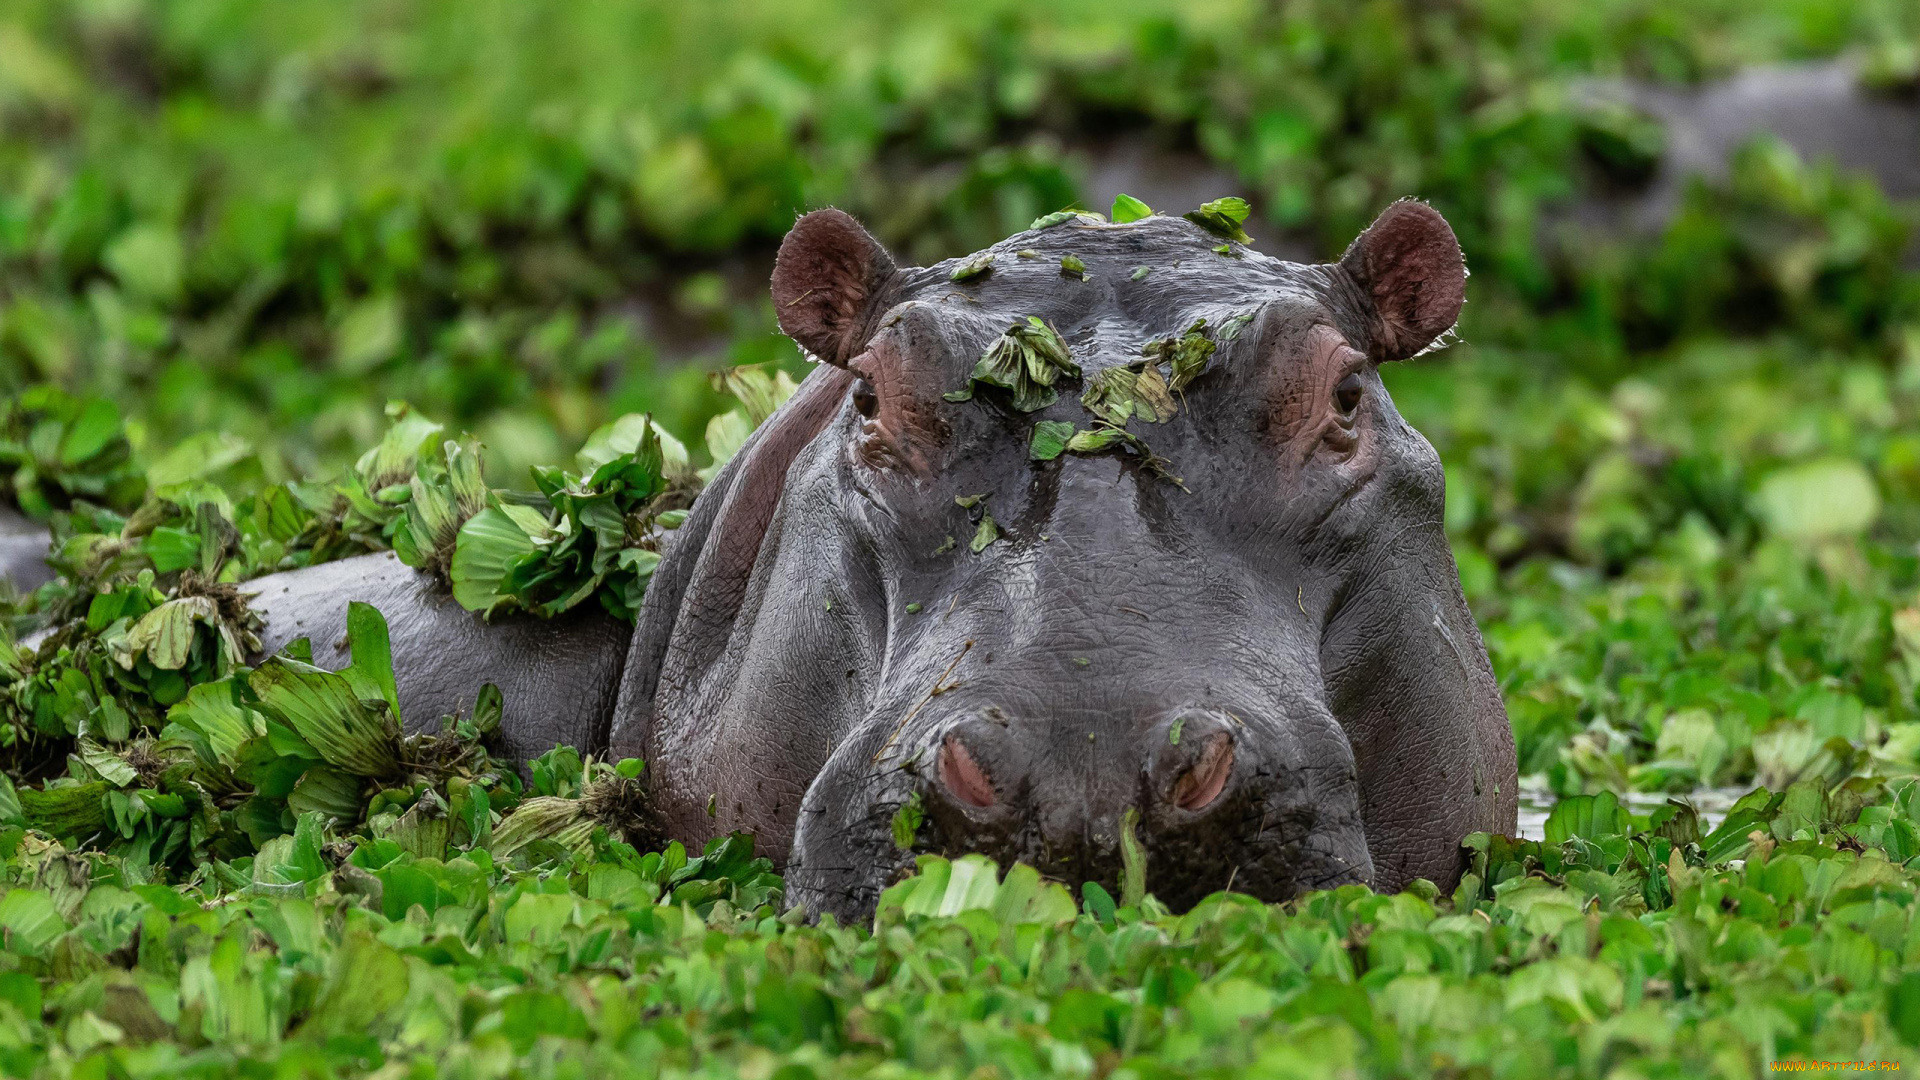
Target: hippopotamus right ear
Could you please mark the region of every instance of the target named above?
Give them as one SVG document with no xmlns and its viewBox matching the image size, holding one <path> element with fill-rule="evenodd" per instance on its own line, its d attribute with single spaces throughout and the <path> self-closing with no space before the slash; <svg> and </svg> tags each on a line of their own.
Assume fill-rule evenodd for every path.
<svg viewBox="0 0 1920 1080">
<path fill-rule="evenodd" d="M 1402 360 L 1419 352 L 1455 325 L 1462 307 L 1467 272 L 1462 251 L 1450 226 L 1438 212 L 1424 203 L 1407 198 L 1390 206 L 1350 245 L 1338 264 L 1371 298 L 1374 313 L 1369 354 L 1378 362 Z"/>
<path fill-rule="evenodd" d="M 832 207 L 802 215 L 780 246 L 772 279 L 772 293 L 780 329 L 811 354 L 828 363 L 841 366 L 865 347 L 873 314 L 881 305 L 896 266 L 892 257 L 853 217 Z"/>
</svg>

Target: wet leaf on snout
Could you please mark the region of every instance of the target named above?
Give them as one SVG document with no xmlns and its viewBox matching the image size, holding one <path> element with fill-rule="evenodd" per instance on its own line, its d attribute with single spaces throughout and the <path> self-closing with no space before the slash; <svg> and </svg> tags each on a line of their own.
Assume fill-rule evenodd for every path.
<svg viewBox="0 0 1920 1080">
<path fill-rule="evenodd" d="M 1082 259 L 1073 253 L 1061 257 L 1061 270 L 1062 276 L 1074 277 L 1082 281 L 1088 280 L 1090 276 Z"/>
</svg>

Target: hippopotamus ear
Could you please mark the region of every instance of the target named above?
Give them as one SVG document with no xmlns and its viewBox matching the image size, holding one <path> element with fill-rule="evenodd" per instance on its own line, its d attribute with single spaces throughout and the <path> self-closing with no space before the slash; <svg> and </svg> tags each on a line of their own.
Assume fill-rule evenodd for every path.
<svg viewBox="0 0 1920 1080">
<path fill-rule="evenodd" d="M 1350 245 L 1338 264 L 1371 298 L 1375 313 L 1370 354 L 1381 363 L 1413 356 L 1455 325 L 1463 304 L 1467 272 L 1461 249 L 1446 219 L 1428 205 L 1411 199 L 1392 204 Z"/>
<path fill-rule="evenodd" d="M 852 216 L 831 207 L 802 215 L 780 246 L 772 279 L 772 293 L 780 329 L 810 353 L 831 364 L 841 365 L 864 348 L 872 315 L 881 301 L 897 265 L 889 254 Z"/>
</svg>

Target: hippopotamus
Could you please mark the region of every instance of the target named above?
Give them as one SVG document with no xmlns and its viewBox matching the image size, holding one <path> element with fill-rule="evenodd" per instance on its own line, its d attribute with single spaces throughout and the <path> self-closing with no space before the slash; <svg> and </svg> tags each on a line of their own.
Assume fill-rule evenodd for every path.
<svg viewBox="0 0 1920 1080">
<path fill-rule="evenodd" d="M 1422 877 L 1451 888 L 1464 834 L 1514 829 L 1517 791 L 1513 736 L 1442 527 L 1444 474 L 1434 448 L 1397 413 L 1379 371 L 1442 340 L 1462 309 L 1467 269 L 1450 227 L 1430 206 L 1406 200 L 1389 207 L 1337 262 L 1310 266 L 1271 258 L 1175 216 L 1112 224 L 1081 216 L 927 268 L 901 266 L 850 216 L 832 208 L 803 215 L 780 247 L 771 286 L 781 328 L 819 363 L 701 494 L 656 569 L 632 633 L 600 613 L 483 623 L 391 556 L 368 556 L 254 581 L 267 649 L 309 635 L 321 664 L 345 663 L 344 604 L 367 599 L 390 619 L 403 713 L 413 722 L 467 706 L 482 680 L 503 685 L 509 742 L 522 755 L 565 741 L 596 754 L 645 758 L 654 830 L 692 844 L 743 829 L 785 870 L 792 902 L 857 918 L 920 852 L 981 852 L 1064 881 L 1115 884 L 1127 859 L 1144 863 L 1147 888 L 1176 907 L 1225 888 L 1275 900 L 1350 882 L 1394 890 Z M 971 379 L 983 355 L 1019 327 L 1042 327 L 1067 355 L 1053 386 L 1022 401 Z M 1101 424 L 1081 398 L 1106 372 L 1162 370 L 1149 354 L 1203 338 L 1147 419 Z M 1110 434 L 1061 453 L 1042 453 L 1034 431 L 1043 422 Z M 921 821 L 903 848 L 894 825 Z"/>
</svg>

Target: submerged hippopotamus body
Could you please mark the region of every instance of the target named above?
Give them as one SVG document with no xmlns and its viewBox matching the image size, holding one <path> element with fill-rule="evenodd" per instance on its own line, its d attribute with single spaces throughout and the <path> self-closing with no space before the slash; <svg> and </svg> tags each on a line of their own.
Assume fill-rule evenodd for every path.
<svg viewBox="0 0 1920 1080">
<path fill-rule="evenodd" d="M 1419 353 L 1452 327 L 1462 303 L 1466 268 L 1449 226 L 1423 203 L 1395 204 L 1334 265 L 1299 265 L 1266 258 L 1173 217 L 1116 225 L 1080 220 L 1018 235 L 964 263 L 991 256 L 991 271 L 955 283 L 954 264 L 901 268 L 852 218 L 831 209 L 803 216 L 782 246 L 772 286 L 782 328 L 823 363 L 704 491 L 652 581 L 632 640 L 598 616 L 487 626 L 380 556 L 260 580 L 267 646 L 310 634 L 321 662 L 344 662 L 344 602 L 367 598 L 391 619 L 404 710 L 419 718 L 466 706 L 482 679 L 505 684 L 508 734 L 523 754 L 563 740 L 603 754 L 646 757 L 659 829 L 690 844 L 744 828 L 785 868 L 793 901 L 858 916 L 913 857 L 892 839 L 894 815 L 916 798 L 925 811 L 917 849 L 1024 860 L 1067 882 L 1117 880 L 1124 832 L 1138 836 L 1152 892 L 1177 905 L 1226 887 L 1273 899 L 1341 883 L 1454 882 L 1464 833 L 1515 827 L 1516 765 L 1510 727 L 1442 529 L 1443 474 L 1435 452 L 1396 412 L 1377 367 Z M 1080 394 L 1094 379 L 1196 333 L 1207 340 L 1155 423 L 1133 417 L 1126 438 L 1036 461 L 1036 422 L 1098 428 Z M 1031 316 L 1055 331 L 1081 375 L 1060 374 L 1051 405 L 969 381 L 984 352 Z"/>
</svg>

